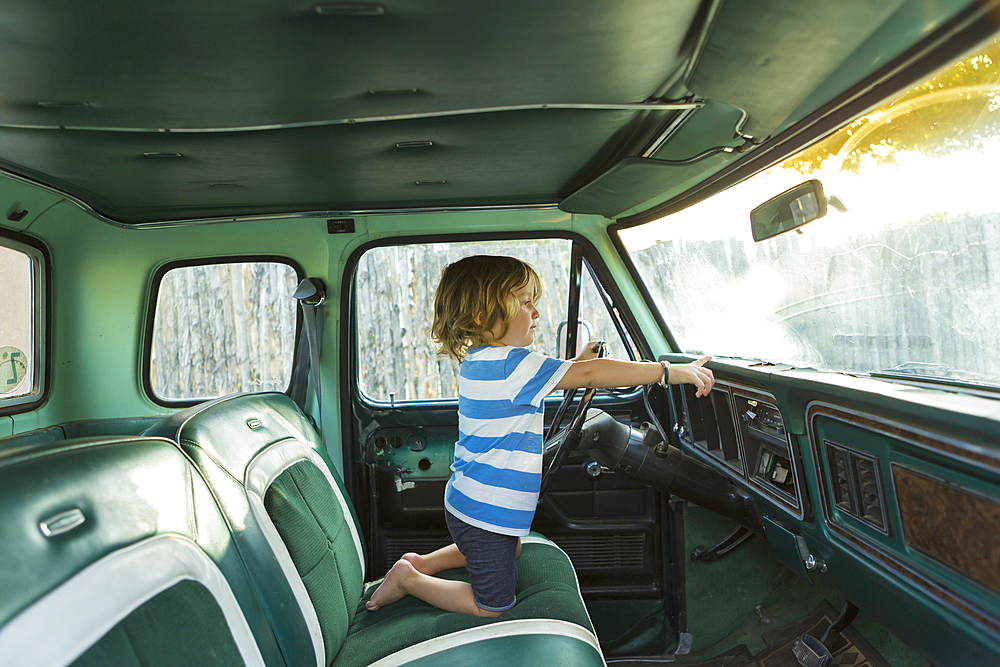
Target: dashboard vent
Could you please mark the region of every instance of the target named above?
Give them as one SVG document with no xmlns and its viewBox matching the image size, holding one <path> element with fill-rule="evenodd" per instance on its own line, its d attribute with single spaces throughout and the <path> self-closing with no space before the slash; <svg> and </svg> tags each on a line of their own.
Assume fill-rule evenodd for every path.
<svg viewBox="0 0 1000 667">
<path fill-rule="evenodd" d="M 828 451 L 832 473 L 835 504 L 841 509 L 856 514 L 856 511 L 852 503 L 852 496 L 850 488 L 849 457 L 846 451 L 829 445 Z"/>
<path fill-rule="evenodd" d="M 873 460 L 858 456 L 855 460 L 857 476 L 859 487 L 860 513 L 862 518 L 882 530 L 885 528 L 883 505 L 879 487 L 879 477 Z"/>
<path fill-rule="evenodd" d="M 851 450 L 826 440 L 827 460 L 829 461 L 834 502 L 839 510 L 887 534 L 884 497 L 877 458 Z"/>
<path fill-rule="evenodd" d="M 696 388 L 690 385 L 681 385 L 683 398 L 683 412 L 681 437 L 738 470 L 744 472 L 733 413 L 730 403 L 730 395 L 727 388 L 716 384 L 712 392 L 706 397 L 696 398 Z"/>
</svg>

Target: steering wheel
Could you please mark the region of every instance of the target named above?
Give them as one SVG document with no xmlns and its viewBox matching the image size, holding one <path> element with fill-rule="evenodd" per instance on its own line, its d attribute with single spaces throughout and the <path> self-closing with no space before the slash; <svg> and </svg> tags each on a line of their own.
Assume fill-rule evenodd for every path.
<svg viewBox="0 0 1000 667">
<path fill-rule="evenodd" d="M 581 399 L 571 419 L 570 424 L 558 445 L 549 466 L 545 469 L 542 476 L 539 494 L 539 500 L 545 494 L 554 474 L 561 466 L 572 451 L 579 445 L 582 435 L 582 429 L 590 405 L 597 391 L 594 387 L 585 390 Z M 576 396 L 577 390 L 573 389 L 567 393 L 556 414 L 545 438 L 545 443 L 550 442 L 557 434 L 566 411 Z M 595 344 L 598 359 L 604 357 L 607 351 L 607 345 L 603 340 Z M 546 449 L 543 444 L 543 454 Z"/>
</svg>

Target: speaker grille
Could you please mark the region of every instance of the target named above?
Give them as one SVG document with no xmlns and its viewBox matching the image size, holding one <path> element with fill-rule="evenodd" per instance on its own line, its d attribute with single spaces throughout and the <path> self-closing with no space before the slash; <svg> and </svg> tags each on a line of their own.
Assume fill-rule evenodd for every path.
<svg viewBox="0 0 1000 667">
<path fill-rule="evenodd" d="M 594 569 L 601 568 L 644 567 L 646 563 L 646 536 L 642 534 L 605 534 L 595 535 L 560 536 L 552 539 L 567 554 L 576 568 Z M 395 537 L 387 538 L 386 543 L 384 567 L 388 570 L 404 553 L 413 552 L 425 554 L 450 544 L 452 540 L 446 536 L 438 537 Z"/>
<path fill-rule="evenodd" d="M 633 567 L 643 567 L 645 563 L 645 548 L 646 536 L 642 534 L 612 534 L 610 535 L 594 535 L 560 536 L 553 539 L 569 556 L 576 568 L 581 569 Z"/>
</svg>

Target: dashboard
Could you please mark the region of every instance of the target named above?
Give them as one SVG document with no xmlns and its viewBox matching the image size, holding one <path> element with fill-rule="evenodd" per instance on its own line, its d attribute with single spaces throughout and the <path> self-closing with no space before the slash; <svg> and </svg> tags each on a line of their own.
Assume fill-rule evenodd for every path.
<svg viewBox="0 0 1000 667">
<path fill-rule="evenodd" d="M 674 434 L 687 454 L 720 471 L 754 498 L 768 541 L 778 559 L 806 579 L 826 577 L 853 602 L 886 624 L 903 640 L 931 655 L 946 649 L 969 664 L 996 664 L 1000 650 L 1000 550 L 996 536 L 1000 520 L 1000 400 L 990 397 L 784 367 L 755 368 L 750 362 L 713 362 L 717 385 L 707 397 L 696 398 L 694 388 L 684 385 L 670 387 Z"/>
</svg>

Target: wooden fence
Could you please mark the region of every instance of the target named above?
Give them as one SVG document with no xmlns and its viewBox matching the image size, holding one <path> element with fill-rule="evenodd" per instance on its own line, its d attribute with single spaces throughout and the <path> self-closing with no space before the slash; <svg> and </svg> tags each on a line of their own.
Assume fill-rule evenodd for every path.
<svg viewBox="0 0 1000 667">
<path fill-rule="evenodd" d="M 437 355 L 430 338 L 434 294 L 443 269 L 450 263 L 473 254 L 503 254 L 515 256 L 531 264 L 538 272 L 542 282 L 542 295 L 537 307 L 540 313 L 533 349 L 557 356 L 559 326 L 566 319 L 571 243 L 565 240 L 542 239 L 537 240 L 421 245 L 379 248 L 368 252 L 359 264 L 356 284 L 359 339 L 358 352 L 361 372 L 360 385 L 366 396 L 382 401 L 431 399 L 457 396 L 457 362 Z M 627 353 L 592 281 L 584 274 L 579 317 L 592 325 L 591 337 L 609 341 L 611 357 L 627 358 Z"/>
<path fill-rule="evenodd" d="M 837 247 L 812 245 L 808 227 L 804 235 L 785 234 L 748 249 L 740 240 L 659 243 L 633 256 L 679 341 L 690 352 L 715 351 L 847 371 L 886 369 L 901 365 L 940 364 L 948 367 L 939 370 L 967 371 L 995 379 L 1000 378 L 1000 226 L 1000 214 L 992 214 L 961 219 L 913 224 L 855 237 Z"/>
<path fill-rule="evenodd" d="M 292 267 L 277 263 L 232 263 L 187 267 L 171 270 L 162 281 L 156 310 L 151 365 L 151 379 L 155 394 L 165 398 L 198 398 L 240 392 L 283 390 L 289 381 L 293 353 L 297 304 L 291 297 L 298 281 Z"/>
<path fill-rule="evenodd" d="M 519 257 L 536 268 L 544 282 L 536 340 L 540 349 L 554 349 L 556 328 L 564 318 L 570 249 L 569 241 L 543 240 L 448 244 L 431 244 L 378 248 L 366 253 L 359 264 L 356 281 L 360 382 L 363 393 L 376 400 L 389 401 L 392 395 L 397 400 L 431 399 L 456 396 L 458 364 L 449 358 L 437 355 L 430 341 L 434 294 L 442 272 L 447 265 L 465 256 L 477 254 L 507 254 Z"/>
</svg>

